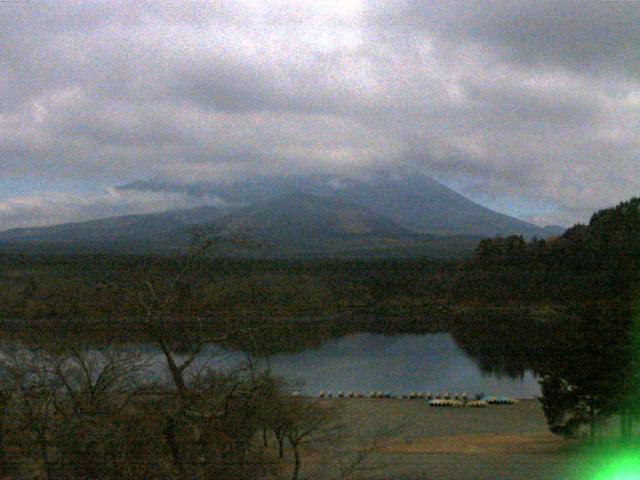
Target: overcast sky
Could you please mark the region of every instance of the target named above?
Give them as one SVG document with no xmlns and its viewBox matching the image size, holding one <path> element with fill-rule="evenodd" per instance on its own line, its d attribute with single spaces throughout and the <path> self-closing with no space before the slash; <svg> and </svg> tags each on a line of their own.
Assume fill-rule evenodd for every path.
<svg viewBox="0 0 640 480">
<path fill-rule="evenodd" d="M 0 229 L 194 205 L 208 200 L 175 193 L 123 191 L 112 187 L 136 180 L 161 179 L 185 182 L 292 172 L 351 172 L 370 166 L 396 168 L 407 163 L 486 206 L 542 224 L 587 221 L 592 211 L 640 193 L 640 1 L 419 1 L 301 0 L 289 1 L 72 1 L 0 0 Z"/>
</svg>

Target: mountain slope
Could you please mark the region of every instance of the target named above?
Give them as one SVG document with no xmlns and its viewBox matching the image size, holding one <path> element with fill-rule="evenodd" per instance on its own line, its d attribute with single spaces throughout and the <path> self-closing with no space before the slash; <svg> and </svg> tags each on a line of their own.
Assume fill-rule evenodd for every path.
<svg viewBox="0 0 640 480">
<path fill-rule="evenodd" d="M 225 212 L 219 208 L 204 205 L 193 209 L 179 210 L 152 214 L 119 216 L 80 222 L 68 223 L 46 227 L 20 228 L 0 232 L 0 245 L 26 245 L 33 246 L 42 245 L 61 248 L 92 247 L 116 248 L 136 250 L 147 247 L 163 246 L 169 242 L 188 243 L 188 227 L 211 222 Z"/>
<path fill-rule="evenodd" d="M 363 238 L 404 238 L 412 236 L 412 232 L 381 216 L 361 206 L 350 204 L 339 199 L 300 193 L 293 193 L 280 196 L 233 212 L 213 223 L 212 228 L 227 235 L 234 236 L 241 236 L 274 242 L 308 244 L 320 241 L 358 237 Z"/>
<path fill-rule="evenodd" d="M 416 233 L 364 207 L 346 202 L 338 198 L 299 193 L 292 193 L 266 200 L 222 214 L 220 209 L 209 207 L 156 214 L 118 217 L 39 228 L 16 229 L 0 233 L 0 249 L 5 250 L 40 252 L 111 251 L 140 253 L 144 252 L 169 253 L 180 251 L 187 247 L 194 227 L 215 237 L 231 240 L 216 246 L 216 252 L 221 255 L 278 258 L 305 257 L 347 257 L 351 258 L 424 256 L 432 258 L 458 258 L 470 254 L 480 239 L 472 236 L 440 237 Z M 249 245 L 237 245 L 237 239 L 247 240 Z"/>
<path fill-rule="evenodd" d="M 474 202 L 416 170 L 396 170 L 369 170 L 357 176 L 335 175 L 302 175 L 287 177 L 259 177 L 228 183 L 206 182 L 186 185 L 163 181 L 134 182 L 120 187 L 122 189 L 183 192 L 195 195 L 214 194 L 230 202 L 253 204 L 277 196 L 297 192 L 333 197 L 364 207 L 397 223 L 401 226 L 418 232 L 439 235 L 469 235 L 489 237 L 500 235 L 522 234 L 526 237 L 545 237 L 562 233 L 562 227 L 543 228 L 507 215 L 493 211 Z"/>
<path fill-rule="evenodd" d="M 446 238 L 416 233 L 364 207 L 346 202 L 338 198 L 300 193 L 291 193 L 251 205 L 230 213 L 203 228 L 217 237 L 248 240 L 251 246 L 242 253 L 254 256 L 285 257 L 314 256 L 371 257 L 409 256 L 422 255 L 434 258 L 451 258 L 470 254 L 479 241 L 478 237 L 464 237 Z M 224 252 L 239 254 L 241 250 L 222 247 Z"/>
<path fill-rule="evenodd" d="M 491 210 L 478 204 L 424 175 L 416 174 L 410 176 L 396 177 L 382 174 L 367 182 L 352 181 L 348 187 L 336 190 L 336 195 L 351 202 L 364 205 L 408 228 L 421 232 L 443 235 L 468 235 L 489 236 L 519 234 L 526 236 L 547 236 L 543 228 Z"/>
</svg>

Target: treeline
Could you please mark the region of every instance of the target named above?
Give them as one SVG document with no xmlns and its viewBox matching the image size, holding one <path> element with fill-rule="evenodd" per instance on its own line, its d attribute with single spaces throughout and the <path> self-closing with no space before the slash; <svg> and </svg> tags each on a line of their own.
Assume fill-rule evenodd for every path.
<svg viewBox="0 0 640 480">
<path fill-rule="evenodd" d="M 472 262 L 439 262 L 419 259 L 377 260 L 309 260 L 283 261 L 200 259 L 194 263 L 193 270 L 184 280 L 184 287 L 175 299 L 175 313 L 197 310 L 201 316 L 244 319 L 327 317 L 346 312 L 378 314 L 409 318 L 439 317 L 444 311 L 447 316 L 455 315 L 456 308 L 480 305 L 536 305 L 554 300 L 555 293 L 572 284 L 570 274 L 508 265 L 497 268 L 498 261 L 489 262 L 477 254 Z M 15 320 L 129 318 L 140 315 L 138 299 L 131 293 L 149 278 L 170 278 L 180 267 L 183 258 L 140 256 L 81 255 L 71 256 L 26 256 L 5 254 L 0 257 L 0 317 Z"/>
<path fill-rule="evenodd" d="M 267 319 L 292 319 L 329 317 L 343 312 L 392 311 L 397 308 L 412 309 L 435 308 L 445 303 L 450 285 L 450 275 L 457 267 L 453 264 L 417 260 L 379 261 L 267 261 L 251 260 L 241 261 L 201 258 L 193 261 L 189 273 L 182 278 L 169 313 L 175 317 L 188 316 L 196 311 L 200 317 L 257 322 Z M 162 288 L 165 279 L 172 278 L 184 263 L 184 258 L 133 256 L 24 256 L 7 254 L 0 257 L 0 317 L 17 320 L 72 319 L 94 320 L 99 319 L 134 319 L 142 314 L 137 296 L 138 287 L 152 279 Z"/>
<path fill-rule="evenodd" d="M 599 424 L 614 413 L 621 418 L 620 432 L 624 438 L 632 437 L 634 420 L 639 412 L 637 406 L 640 399 L 640 320 L 637 313 L 639 287 L 640 245 L 640 198 L 634 198 L 615 207 L 599 211 L 593 215 L 588 225 L 576 225 L 556 239 L 526 241 L 519 237 L 498 238 L 482 241 L 468 264 L 469 268 L 492 272 L 496 279 L 504 278 L 505 272 L 511 272 L 524 282 L 500 283 L 503 293 L 517 297 L 523 295 L 551 302 L 562 312 L 562 321 L 557 322 L 549 332 L 553 337 L 536 358 L 536 370 L 542 373 L 543 405 L 551 430 L 561 435 L 573 435 L 587 424 L 593 437 Z M 525 281 L 532 278 L 543 279 L 548 285 Z"/>
</svg>

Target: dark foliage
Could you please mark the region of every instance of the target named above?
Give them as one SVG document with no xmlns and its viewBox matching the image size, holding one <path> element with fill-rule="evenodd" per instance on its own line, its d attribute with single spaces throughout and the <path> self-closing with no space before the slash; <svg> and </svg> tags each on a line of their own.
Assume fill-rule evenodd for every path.
<svg viewBox="0 0 640 480">
<path fill-rule="evenodd" d="M 626 417 L 639 397 L 638 373 L 640 349 L 638 330 L 637 306 L 640 259 L 640 198 L 634 198 L 615 207 L 599 211 L 593 215 L 588 225 L 576 225 L 565 232 L 561 237 L 544 241 L 534 239 L 528 243 L 518 237 L 484 240 L 477 249 L 471 264 L 496 272 L 504 272 L 514 268 L 528 272 L 528 278 L 534 278 L 537 273 L 544 272 L 543 278 L 551 282 L 552 289 L 540 287 L 545 293 L 542 297 L 559 305 L 566 314 L 566 319 L 553 328 L 554 339 L 537 358 L 538 370 L 544 374 L 542 402 L 552 431 L 565 435 L 573 434 L 582 423 L 589 423 L 594 434 L 596 422 L 615 413 Z M 504 292 L 518 292 L 518 288 L 504 286 Z"/>
</svg>

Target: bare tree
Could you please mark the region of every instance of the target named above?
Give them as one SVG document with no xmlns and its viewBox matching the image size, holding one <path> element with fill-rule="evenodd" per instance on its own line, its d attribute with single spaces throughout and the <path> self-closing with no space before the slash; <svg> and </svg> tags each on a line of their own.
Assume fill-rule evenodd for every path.
<svg viewBox="0 0 640 480">
<path fill-rule="evenodd" d="M 290 421 L 291 415 L 288 409 L 288 401 L 283 397 L 279 397 L 269 404 L 270 409 L 266 412 L 266 424 L 273 433 L 278 444 L 278 455 L 281 460 L 284 456 L 284 443 Z"/>
<path fill-rule="evenodd" d="M 390 443 L 395 440 L 408 428 L 409 421 L 401 421 L 391 425 L 380 425 L 355 435 L 350 435 L 343 431 L 341 437 L 341 441 L 333 444 L 326 449 L 326 453 L 332 457 L 328 462 L 336 463 L 337 469 L 335 480 L 345 480 L 355 475 L 369 458 Z M 321 474 L 319 478 L 327 477 Z"/>
<path fill-rule="evenodd" d="M 46 368 L 59 384 L 56 399 L 56 406 L 59 412 L 67 417 L 73 415 L 118 413 L 130 402 L 133 395 L 140 386 L 142 375 L 148 368 L 148 363 L 139 352 L 108 348 L 92 351 L 70 348 L 63 353 L 47 357 Z"/>
<path fill-rule="evenodd" d="M 4 353 L 2 365 L 2 375 L 7 383 L 12 397 L 12 402 L 15 407 L 12 412 L 20 430 L 29 433 L 37 452 L 45 477 L 49 480 L 53 479 L 54 471 L 51 455 L 52 438 L 55 428 L 54 408 L 55 394 L 58 386 L 54 379 L 39 356 L 26 351 L 15 350 Z M 24 446 L 28 449 L 28 444 Z"/>
<path fill-rule="evenodd" d="M 385 421 L 366 421 L 357 423 L 357 429 L 353 429 L 353 422 L 350 418 L 351 412 L 348 406 L 343 405 L 344 408 L 336 409 L 331 412 L 332 420 L 315 439 L 313 464 L 311 468 L 307 470 L 305 477 L 311 480 L 320 479 L 346 480 L 356 475 L 370 458 L 390 443 L 397 440 L 411 425 L 410 419 L 401 417 Z"/>
<path fill-rule="evenodd" d="M 287 407 L 287 411 L 288 419 L 286 429 L 286 437 L 292 448 L 294 456 L 294 468 L 292 476 L 292 480 L 298 480 L 301 466 L 301 448 L 315 439 L 315 437 L 320 436 L 330 425 L 334 417 L 330 409 L 316 402 L 311 401 L 298 397 L 290 397 Z"/>
<path fill-rule="evenodd" d="M 47 479 L 86 478 L 132 478 L 124 473 L 125 461 L 117 461 L 127 449 L 130 438 L 126 432 L 131 430 L 130 421 L 126 430 L 121 411 L 129 405 L 138 383 L 143 364 L 137 354 L 109 349 L 102 351 L 89 351 L 71 348 L 53 353 L 23 349 L 4 354 L 2 372 L 11 396 L 11 415 L 16 423 L 13 434 L 19 439 L 17 454 L 22 459 L 20 468 L 30 465 L 33 447 L 37 447 L 36 455 Z M 27 442 L 23 432 L 29 432 L 33 442 Z"/>
<path fill-rule="evenodd" d="M 9 413 L 10 399 L 10 392 L 3 386 L 0 390 L 0 475 L 5 475 L 9 472 L 9 468 L 7 452 L 6 437 L 7 417 Z"/>
<path fill-rule="evenodd" d="M 196 261 L 206 255 L 214 245 L 214 241 L 210 239 L 200 240 L 200 245 L 195 245 L 184 258 L 181 267 L 173 277 L 156 280 L 148 276 L 139 287 L 138 300 L 143 309 L 145 330 L 159 347 L 163 355 L 174 386 L 182 403 L 186 406 L 190 402 L 187 373 L 207 344 L 226 339 L 228 335 L 209 336 L 199 312 L 189 312 L 178 319 L 174 304 L 189 291 L 186 278 L 191 272 Z M 176 353 L 176 345 L 181 349 L 184 359 Z"/>
</svg>

